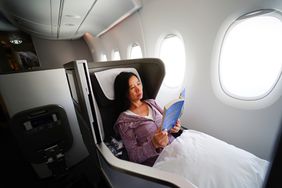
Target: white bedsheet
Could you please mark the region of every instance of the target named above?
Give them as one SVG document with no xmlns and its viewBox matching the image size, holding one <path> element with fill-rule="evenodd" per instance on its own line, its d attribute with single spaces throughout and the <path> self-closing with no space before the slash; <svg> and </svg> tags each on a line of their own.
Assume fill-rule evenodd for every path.
<svg viewBox="0 0 282 188">
<path fill-rule="evenodd" d="M 165 148 L 158 158 L 153 167 L 166 171 L 181 175 L 200 188 L 257 188 L 262 187 L 265 175 L 266 175 L 269 162 L 261 159 L 250 153 L 206 134 L 193 130 L 185 130 L 180 137 L 178 137 L 175 141 Z"/>
</svg>

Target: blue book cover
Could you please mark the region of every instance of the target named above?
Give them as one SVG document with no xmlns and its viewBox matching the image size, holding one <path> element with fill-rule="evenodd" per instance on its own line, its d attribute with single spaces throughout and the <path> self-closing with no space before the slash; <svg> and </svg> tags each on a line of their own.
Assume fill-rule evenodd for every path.
<svg viewBox="0 0 282 188">
<path fill-rule="evenodd" d="M 162 130 L 164 130 L 168 131 L 172 128 L 173 128 L 180 116 L 181 116 L 184 103 L 184 99 L 183 98 L 179 98 L 172 101 L 166 105 L 164 107 L 163 119 L 162 124 Z"/>
</svg>

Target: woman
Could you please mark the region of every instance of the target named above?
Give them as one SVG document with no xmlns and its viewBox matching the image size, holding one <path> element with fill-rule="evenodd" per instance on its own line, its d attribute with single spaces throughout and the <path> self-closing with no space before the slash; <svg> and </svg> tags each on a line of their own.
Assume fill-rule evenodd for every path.
<svg viewBox="0 0 282 188">
<path fill-rule="evenodd" d="M 121 112 L 114 126 L 115 131 L 120 135 L 128 153 L 129 158 L 131 161 L 151 166 L 153 165 L 159 154 L 165 146 L 171 143 L 175 139 L 170 133 L 177 133 L 181 128 L 179 120 L 174 127 L 169 132 L 161 131 L 160 127 L 162 119 L 162 109 L 158 105 L 155 100 L 151 99 L 146 100 L 142 100 L 143 96 L 143 89 L 142 84 L 138 77 L 134 73 L 128 72 L 121 72 L 116 78 L 114 83 L 115 99 L 120 112 Z"/>
</svg>

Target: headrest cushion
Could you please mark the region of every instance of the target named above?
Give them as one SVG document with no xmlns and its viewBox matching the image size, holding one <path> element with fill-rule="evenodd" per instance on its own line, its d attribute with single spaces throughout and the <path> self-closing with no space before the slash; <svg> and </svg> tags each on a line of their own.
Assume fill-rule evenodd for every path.
<svg viewBox="0 0 282 188">
<path fill-rule="evenodd" d="M 110 100 L 114 100 L 114 82 L 117 75 L 122 72 L 132 72 L 137 75 L 140 80 L 140 77 L 136 69 L 134 68 L 113 68 L 115 69 L 110 69 L 102 71 L 96 72 L 94 73 L 100 86 L 102 90 L 102 91 L 106 97 L 107 98 Z"/>
</svg>

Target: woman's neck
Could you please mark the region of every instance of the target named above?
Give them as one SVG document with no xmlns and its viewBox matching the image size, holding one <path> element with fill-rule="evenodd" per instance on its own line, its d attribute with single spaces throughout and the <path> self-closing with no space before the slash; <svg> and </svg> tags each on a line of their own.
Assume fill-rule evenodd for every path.
<svg viewBox="0 0 282 188">
<path fill-rule="evenodd" d="M 128 109 L 133 110 L 135 109 L 138 108 L 143 105 L 143 102 L 140 100 L 132 102 L 131 101 L 130 108 Z"/>
<path fill-rule="evenodd" d="M 148 116 L 149 110 L 146 104 L 147 103 L 143 103 L 145 102 L 138 100 L 140 101 L 132 102 L 130 107 L 129 110 L 136 114 L 137 114 L 141 116 Z"/>
</svg>

